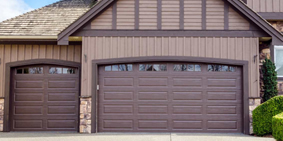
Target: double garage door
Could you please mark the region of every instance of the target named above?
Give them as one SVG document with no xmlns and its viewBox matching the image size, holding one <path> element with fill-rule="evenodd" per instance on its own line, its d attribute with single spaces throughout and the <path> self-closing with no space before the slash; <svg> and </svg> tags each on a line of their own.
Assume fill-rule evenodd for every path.
<svg viewBox="0 0 283 141">
<path fill-rule="evenodd" d="M 101 66 L 99 68 L 98 118 L 98 131 L 101 132 L 242 132 L 242 81 L 241 68 L 227 65 L 204 64 L 192 63 L 194 64 L 184 63 L 162 63 L 148 63 L 124 64 Z"/>
<path fill-rule="evenodd" d="M 29 66 L 18 68 L 12 69 L 11 91 L 10 122 L 10 130 L 13 131 L 78 131 L 78 124 L 79 84 L 79 73 L 77 68 L 73 68 L 61 66 L 53 66 L 41 65 L 39 66 Z"/>
</svg>

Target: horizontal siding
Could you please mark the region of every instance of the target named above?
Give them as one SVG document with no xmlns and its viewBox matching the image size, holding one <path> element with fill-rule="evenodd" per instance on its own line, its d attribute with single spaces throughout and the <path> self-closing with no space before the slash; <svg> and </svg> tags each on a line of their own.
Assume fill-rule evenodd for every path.
<svg viewBox="0 0 283 141">
<path fill-rule="evenodd" d="M 118 0 L 117 3 L 117 29 L 134 29 L 135 25 L 135 1 L 133 0 Z"/>
<path fill-rule="evenodd" d="M 129 57 L 152 56 L 192 56 L 199 57 L 218 58 L 238 60 L 244 60 L 249 61 L 249 70 L 250 96 L 255 97 L 259 97 L 259 85 L 258 81 L 259 75 L 258 61 L 254 62 L 254 55 L 259 55 L 258 46 L 258 38 L 223 38 L 181 37 L 83 37 L 83 54 L 87 54 L 87 62 L 82 61 L 82 69 L 83 67 L 82 76 L 82 86 L 81 90 L 83 95 L 88 96 L 91 94 L 91 78 L 92 72 L 91 67 L 92 65 L 91 60 L 96 59 L 101 59 L 118 58 Z"/>
<path fill-rule="evenodd" d="M 202 28 L 202 1 L 200 0 L 184 0 L 184 29 L 191 30 L 201 30 Z"/>
<path fill-rule="evenodd" d="M 283 12 L 283 1 L 281 0 L 247 0 L 247 5 L 257 12 Z"/>
<path fill-rule="evenodd" d="M 162 0 L 162 28 L 163 30 L 167 29 L 169 30 L 176 29 L 180 29 L 180 1 L 178 0 Z"/>
<path fill-rule="evenodd" d="M 229 19 L 229 30 L 249 30 L 250 28 L 250 23 L 238 13 L 230 7 L 229 8 L 229 15 L 228 13 Z"/>
<path fill-rule="evenodd" d="M 221 0 L 206 0 L 206 29 L 211 30 L 224 30 L 224 2 Z"/>
<path fill-rule="evenodd" d="M 157 29 L 157 0 L 139 0 L 139 29 L 144 30 L 153 29 L 151 30 Z"/>
<path fill-rule="evenodd" d="M 77 62 L 81 62 L 81 45 L 77 45 L 73 46 L 74 45 L 67 46 L 47 45 L 11 45 L 5 44 L 7 45 L 0 44 L 0 56 L 1 60 L 0 69 L 0 97 L 4 97 L 5 85 L 5 67 L 6 63 L 12 62 L 23 61 L 21 60 L 42 59 L 48 59 L 63 60 Z"/>
<path fill-rule="evenodd" d="M 112 17 L 113 19 L 112 11 L 112 7 L 111 7 L 106 10 L 94 20 L 91 23 L 91 29 L 112 29 Z"/>
</svg>

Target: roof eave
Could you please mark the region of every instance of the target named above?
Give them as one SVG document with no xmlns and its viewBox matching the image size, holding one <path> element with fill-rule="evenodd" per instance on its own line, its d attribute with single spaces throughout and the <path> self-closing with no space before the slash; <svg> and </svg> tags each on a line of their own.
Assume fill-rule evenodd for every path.
<svg viewBox="0 0 283 141">
<path fill-rule="evenodd" d="M 0 36 L 0 39 L 5 40 L 5 39 L 8 40 L 57 40 L 58 36 Z"/>
</svg>

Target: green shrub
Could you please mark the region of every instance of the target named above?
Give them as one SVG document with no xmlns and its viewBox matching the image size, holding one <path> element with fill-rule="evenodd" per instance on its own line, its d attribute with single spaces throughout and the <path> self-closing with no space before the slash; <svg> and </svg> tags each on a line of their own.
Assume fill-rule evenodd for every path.
<svg viewBox="0 0 283 141">
<path fill-rule="evenodd" d="M 272 120 L 272 134 L 275 139 L 279 141 L 283 141 L 283 113 L 282 113 L 280 114 L 279 114 L 273 117 Z"/>
<path fill-rule="evenodd" d="M 266 101 L 273 97 L 278 95 L 277 82 L 277 76 L 276 67 L 274 63 L 269 59 L 266 58 L 263 64 L 262 71 L 263 75 L 264 91 L 263 101 L 265 102 Z"/>
<path fill-rule="evenodd" d="M 253 122 L 253 129 L 255 134 L 259 136 L 261 136 L 272 133 L 272 117 L 278 114 L 283 112 L 283 96 L 277 96 L 273 98 L 272 98 L 259 106 L 253 111 L 253 116 L 252 114 Z"/>
</svg>

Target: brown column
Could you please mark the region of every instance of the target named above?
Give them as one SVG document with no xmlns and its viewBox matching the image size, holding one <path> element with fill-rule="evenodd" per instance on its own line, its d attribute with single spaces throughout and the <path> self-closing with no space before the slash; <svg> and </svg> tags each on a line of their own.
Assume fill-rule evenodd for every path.
<svg viewBox="0 0 283 141">
<path fill-rule="evenodd" d="M 91 98 L 80 98 L 80 123 L 79 132 L 82 133 L 91 133 Z"/>
</svg>

